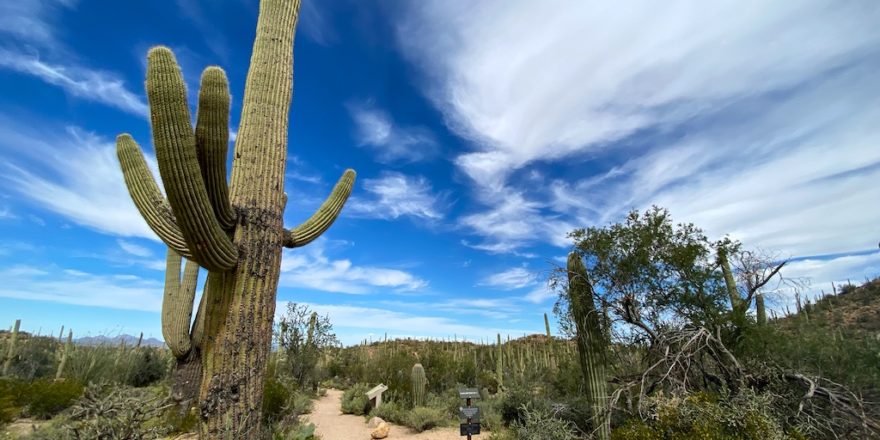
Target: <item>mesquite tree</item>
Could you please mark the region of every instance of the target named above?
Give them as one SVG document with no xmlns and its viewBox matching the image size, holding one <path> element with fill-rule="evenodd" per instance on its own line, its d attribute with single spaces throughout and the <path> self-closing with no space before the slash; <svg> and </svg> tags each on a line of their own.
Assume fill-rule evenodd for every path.
<svg viewBox="0 0 880 440">
<path fill-rule="evenodd" d="M 241 117 L 234 148 L 231 182 L 227 184 L 226 162 L 228 142 L 229 92 L 225 73 L 218 67 L 208 67 L 202 75 L 195 129 L 191 123 L 185 84 L 173 53 L 166 47 L 155 47 L 148 52 L 146 89 L 149 102 L 154 147 L 167 202 L 152 177 L 137 145 L 128 133 L 117 137 L 118 154 L 130 195 L 150 227 L 171 250 L 208 270 L 204 311 L 204 334 L 201 342 L 202 376 L 199 395 L 202 438 L 257 438 L 260 433 L 260 411 L 271 340 L 282 247 L 294 248 L 310 243 L 328 229 L 340 212 L 351 190 L 356 173 L 347 169 L 325 203 L 304 224 L 286 231 L 282 217 L 287 198 L 283 191 L 287 149 L 288 118 L 292 94 L 293 45 L 300 4 L 298 0 L 261 0 L 253 52 L 245 86 Z"/>
</svg>

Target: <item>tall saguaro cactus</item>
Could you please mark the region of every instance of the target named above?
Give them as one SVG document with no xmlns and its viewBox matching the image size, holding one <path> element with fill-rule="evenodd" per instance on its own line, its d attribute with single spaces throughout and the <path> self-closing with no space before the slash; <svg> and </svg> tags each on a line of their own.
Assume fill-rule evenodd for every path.
<svg viewBox="0 0 880 440">
<path fill-rule="evenodd" d="M 412 368 L 411 375 L 411 385 L 412 391 L 413 407 L 423 407 L 425 404 L 427 379 L 424 368 L 420 363 L 416 363 Z"/>
<path fill-rule="evenodd" d="M 148 225 L 174 252 L 208 270 L 204 316 L 204 333 L 201 341 L 202 377 L 200 388 L 200 432 L 203 438 L 258 438 L 260 434 L 261 402 L 271 340 L 282 247 L 302 247 L 320 236 L 336 219 L 350 193 L 356 173 L 347 169 L 327 200 L 312 217 L 296 228 L 284 229 L 282 217 L 287 198 L 283 191 L 286 160 L 289 110 L 292 95 L 293 45 L 300 4 L 299 0 L 261 0 L 251 62 L 246 81 L 230 182 L 226 180 L 229 98 L 227 80 L 222 68 L 208 67 L 202 75 L 195 129 L 191 123 L 185 85 L 178 65 L 171 51 L 163 46 L 151 49 L 148 55 L 146 83 L 154 145 L 167 201 L 163 198 L 137 145 L 127 133 L 117 138 L 117 150 L 129 192 Z"/>
<path fill-rule="evenodd" d="M 502 342 L 500 332 L 497 336 L 497 355 L 495 360 L 496 364 L 496 374 L 498 385 L 498 391 L 501 392 L 503 388 L 503 355 Z"/>
<path fill-rule="evenodd" d="M 597 438 L 607 440 L 610 435 L 610 422 L 607 409 L 606 372 L 606 341 L 601 328 L 599 315 L 595 306 L 593 288 L 588 278 L 586 269 L 579 254 L 575 252 L 571 252 L 568 257 L 567 265 L 568 277 L 568 293 L 572 315 L 576 329 L 576 342 L 578 350 L 579 360 L 584 378 L 591 409 L 591 413 Z"/>
<path fill-rule="evenodd" d="M 60 380 L 63 376 L 63 374 L 69 354 L 72 352 L 72 330 L 69 330 L 67 340 L 64 346 L 56 373 L 55 379 Z"/>
</svg>

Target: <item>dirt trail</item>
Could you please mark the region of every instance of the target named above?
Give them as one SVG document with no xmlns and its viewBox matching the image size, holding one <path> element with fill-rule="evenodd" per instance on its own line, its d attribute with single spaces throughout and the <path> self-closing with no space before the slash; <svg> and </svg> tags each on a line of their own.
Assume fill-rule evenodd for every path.
<svg viewBox="0 0 880 440">
<path fill-rule="evenodd" d="M 323 440 L 369 440 L 371 431 L 363 417 L 343 414 L 340 406 L 342 391 L 330 389 L 325 396 L 316 400 L 312 413 L 306 416 L 306 422 L 315 423 L 317 432 Z M 417 434 L 408 428 L 388 423 L 391 427 L 388 439 L 425 440 L 460 440 L 458 429 L 448 428 L 438 428 Z"/>
</svg>

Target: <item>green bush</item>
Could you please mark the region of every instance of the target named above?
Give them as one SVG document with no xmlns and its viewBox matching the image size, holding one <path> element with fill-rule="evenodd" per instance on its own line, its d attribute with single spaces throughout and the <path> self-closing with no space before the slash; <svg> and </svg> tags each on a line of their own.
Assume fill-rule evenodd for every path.
<svg viewBox="0 0 880 440">
<path fill-rule="evenodd" d="M 276 430 L 272 435 L 272 440 L 317 440 L 321 438 L 315 434 L 315 425 L 310 423 L 305 425 L 300 424 L 290 427 L 286 427 L 283 429 Z"/>
<path fill-rule="evenodd" d="M 569 422 L 556 417 L 548 410 L 544 408 L 531 408 L 527 405 L 523 405 L 520 410 L 522 417 L 522 421 L 515 421 L 511 427 L 515 433 L 517 440 L 576 440 L 578 436 L 575 431 L 575 427 Z"/>
<path fill-rule="evenodd" d="M 366 392 L 372 388 L 367 384 L 361 383 L 357 383 L 343 393 L 341 401 L 341 406 L 342 412 L 346 414 L 363 415 L 367 414 L 370 409 L 370 404 L 369 400 L 366 396 Z"/>
<path fill-rule="evenodd" d="M 123 372 L 125 384 L 136 387 L 142 387 L 147 386 L 165 377 L 168 369 L 167 366 L 168 360 L 167 355 L 162 350 L 152 347 L 141 347 L 127 354 L 127 364 L 124 372 Z"/>
<path fill-rule="evenodd" d="M 54 338 L 41 336 L 32 336 L 19 341 L 19 345 L 9 371 L 10 376 L 26 380 L 31 380 L 54 375 L 55 371 L 55 353 L 58 343 Z"/>
<path fill-rule="evenodd" d="M 115 385 L 91 384 L 86 389 L 83 395 L 69 411 L 70 422 L 64 425 L 68 438 L 80 439 L 135 440 L 158 438 L 172 430 L 170 426 L 164 424 L 161 417 L 165 396 L 161 396 L 146 388 L 134 388 Z"/>
<path fill-rule="evenodd" d="M 431 429 L 435 427 L 446 425 L 448 418 L 443 410 L 431 407 L 417 407 L 407 412 L 405 419 L 405 425 L 419 432 Z"/>
<path fill-rule="evenodd" d="M 274 378 L 268 377 L 265 382 L 263 396 L 262 413 L 263 421 L 270 424 L 281 419 L 287 408 L 288 398 L 289 393 L 287 389 L 281 382 Z"/>
<path fill-rule="evenodd" d="M 84 388 L 82 384 L 78 382 L 70 380 L 64 380 L 56 381 L 48 379 L 42 379 L 31 383 L 27 387 L 27 403 L 26 412 L 31 417 L 39 419 L 48 419 L 73 405 L 74 401 L 80 397 L 83 393 Z"/>
<path fill-rule="evenodd" d="M 381 405 L 377 408 L 373 408 L 369 415 L 372 417 L 378 417 L 386 421 L 398 424 L 404 425 L 405 421 L 406 411 L 404 411 L 401 405 L 395 401 L 383 401 Z"/>
</svg>

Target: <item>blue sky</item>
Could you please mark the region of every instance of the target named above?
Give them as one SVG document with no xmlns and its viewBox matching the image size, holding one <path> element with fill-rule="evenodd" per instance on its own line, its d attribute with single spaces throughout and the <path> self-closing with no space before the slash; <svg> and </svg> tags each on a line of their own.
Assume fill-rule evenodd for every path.
<svg viewBox="0 0 880 440">
<path fill-rule="evenodd" d="M 356 168 L 359 180 L 344 213 L 323 238 L 305 248 L 285 251 L 278 300 L 305 302 L 330 317 L 344 342 L 389 336 L 486 338 L 498 331 L 514 336 L 543 330 L 542 312 L 551 312 L 554 296 L 542 280 L 569 250 L 565 234 L 575 227 L 608 224 L 630 210 L 656 204 L 669 208 L 675 220 L 694 222 L 715 239 L 726 234 L 794 261 L 785 275 L 810 278 L 807 296 L 841 281 L 879 275 L 880 155 L 880 6 L 876 1 L 719 2 L 651 2 L 401 1 L 304 1 L 295 47 L 295 73 L 286 186 L 290 199 L 284 220 L 291 227 L 311 215 L 345 168 Z M 143 86 L 146 49 L 160 43 L 174 49 L 194 98 L 201 69 L 216 63 L 228 72 L 233 97 L 232 122 L 236 127 L 258 7 L 254 0 L 118 2 L 90 0 L 23 0 L 0 5 L 0 321 L 22 318 L 25 330 L 51 332 L 66 324 L 78 334 L 139 333 L 161 338 L 159 318 L 165 249 L 140 218 L 124 189 L 112 139 L 128 131 L 153 156 Z M 775 308 L 791 302 L 791 291 L 770 292 Z"/>
</svg>

